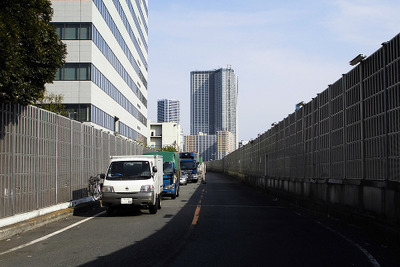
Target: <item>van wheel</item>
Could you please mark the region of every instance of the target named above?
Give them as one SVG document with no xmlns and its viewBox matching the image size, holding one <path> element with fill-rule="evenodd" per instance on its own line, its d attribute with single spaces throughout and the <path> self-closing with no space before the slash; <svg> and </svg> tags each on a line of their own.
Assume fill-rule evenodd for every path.
<svg viewBox="0 0 400 267">
<path fill-rule="evenodd" d="M 159 196 L 157 196 L 155 205 L 150 205 L 149 210 L 150 213 L 152 214 L 156 214 L 158 209 L 160 208 L 160 200 Z"/>
<path fill-rule="evenodd" d="M 162 199 L 160 196 L 158 203 L 158 209 L 161 209 L 161 199 Z"/>
</svg>

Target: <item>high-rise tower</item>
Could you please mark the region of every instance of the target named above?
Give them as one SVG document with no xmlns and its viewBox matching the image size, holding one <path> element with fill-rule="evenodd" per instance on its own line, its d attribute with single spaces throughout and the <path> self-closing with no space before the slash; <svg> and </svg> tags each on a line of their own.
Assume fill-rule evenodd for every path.
<svg viewBox="0 0 400 267">
<path fill-rule="evenodd" d="M 179 124 L 180 120 L 180 104 L 179 100 L 171 99 L 162 99 L 157 101 L 157 121 L 158 123 L 167 122 L 175 122 Z"/>
<path fill-rule="evenodd" d="M 237 108 L 238 84 L 234 70 L 229 67 L 210 71 L 191 71 L 191 120 L 190 124 L 191 130 L 191 135 L 198 135 L 200 132 L 209 135 L 216 135 L 218 131 L 227 131 L 232 133 L 235 137 L 235 143 L 237 143 L 238 137 Z"/>
</svg>

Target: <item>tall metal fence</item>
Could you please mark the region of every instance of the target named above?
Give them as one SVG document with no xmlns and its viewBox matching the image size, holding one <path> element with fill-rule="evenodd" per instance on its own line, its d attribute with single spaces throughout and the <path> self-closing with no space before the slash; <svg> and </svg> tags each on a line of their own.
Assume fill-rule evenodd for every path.
<svg viewBox="0 0 400 267">
<path fill-rule="evenodd" d="M 105 171 L 111 155 L 142 154 L 144 147 L 134 141 L 122 138 L 109 133 L 53 113 L 31 106 L 9 105 L 0 104 L 0 218 L 43 208 L 88 196 L 88 180 L 90 176 L 94 176 Z"/>
<path fill-rule="evenodd" d="M 388 217 L 396 217 L 399 221 L 400 207 L 400 52 L 400 34 L 383 44 L 381 48 L 371 55 L 309 102 L 248 144 L 230 154 L 220 161 L 208 162 L 207 169 L 221 171 L 235 175 L 263 187 L 275 188 L 332 203 L 338 202 L 344 205 L 383 214 Z M 347 191 L 351 184 L 358 187 Z"/>
</svg>

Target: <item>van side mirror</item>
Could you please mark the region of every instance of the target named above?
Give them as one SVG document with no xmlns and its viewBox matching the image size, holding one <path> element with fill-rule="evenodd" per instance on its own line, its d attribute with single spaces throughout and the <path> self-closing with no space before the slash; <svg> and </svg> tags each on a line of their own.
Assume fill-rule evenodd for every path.
<svg viewBox="0 0 400 267">
<path fill-rule="evenodd" d="M 105 179 L 105 174 L 103 173 L 99 175 L 100 179 Z"/>
<path fill-rule="evenodd" d="M 155 166 L 153 166 L 153 171 L 154 173 L 157 172 L 157 167 Z"/>
</svg>

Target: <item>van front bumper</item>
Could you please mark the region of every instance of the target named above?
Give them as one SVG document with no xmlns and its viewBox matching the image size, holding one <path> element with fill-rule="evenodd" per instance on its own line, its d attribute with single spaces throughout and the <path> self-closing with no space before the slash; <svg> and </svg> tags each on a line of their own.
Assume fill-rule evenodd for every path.
<svg viewBox="0 0 400 267">
<path fill-rule="evenodd" d="M 155 203 L 155 196 L 154 192 L 133 192 L 129 193 L 123 192 L 125 193 L 111 192 L 103 192 L 102 201 L 102 206 L 115 206 L 126 205 L 141 206 L 145 206 L 154 205 Z"/>
</svg>

